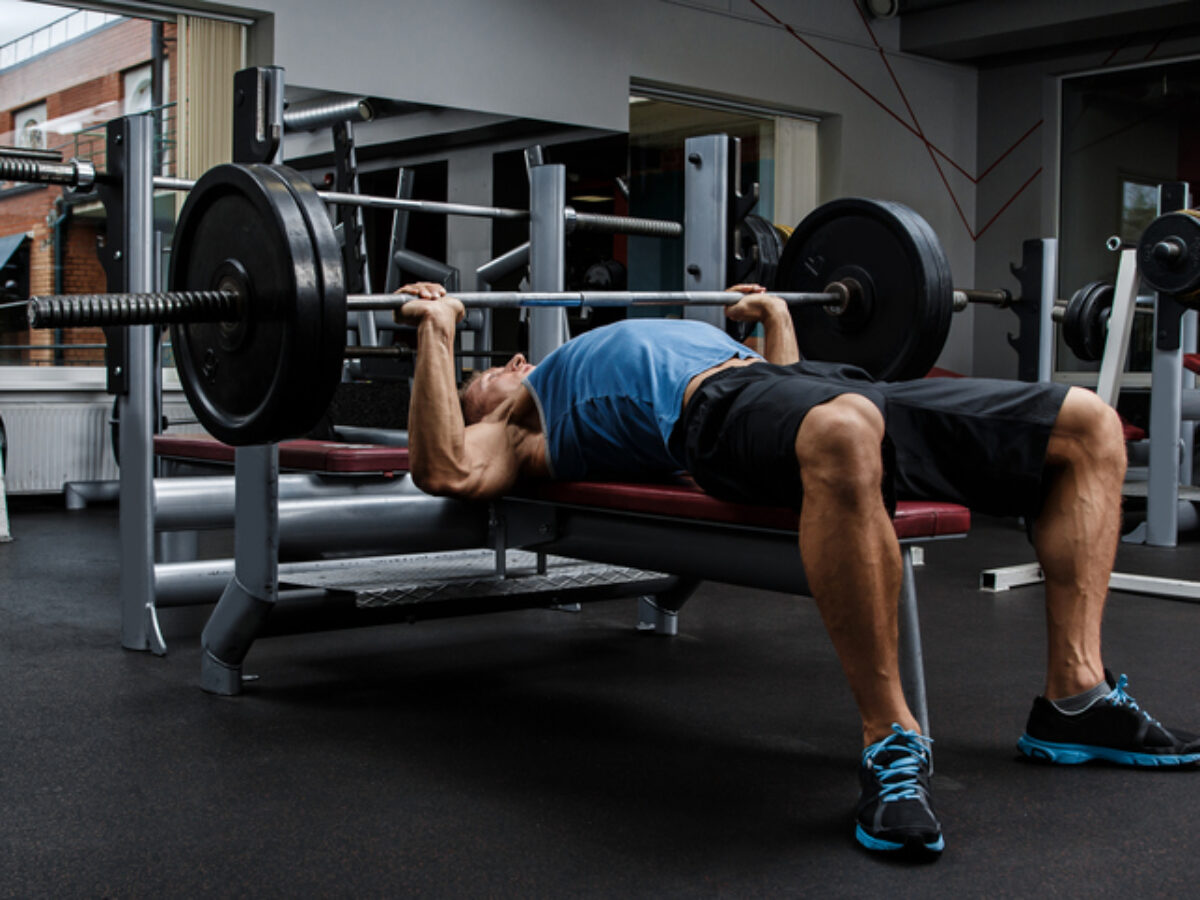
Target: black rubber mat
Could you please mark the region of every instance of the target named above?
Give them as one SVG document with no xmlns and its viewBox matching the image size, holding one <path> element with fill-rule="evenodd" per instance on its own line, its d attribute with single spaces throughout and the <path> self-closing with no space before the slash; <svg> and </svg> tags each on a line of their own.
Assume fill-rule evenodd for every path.
<svg viewBox="0 0 1200 900">
<path fill-rule="evenodd" d="M 812 601 L 709 584 L 684 608 L 676 639 L 637 634 L 633 600 L 586 605 L 581 613 L 537 611 L 264 640 L 254 645 L 245 670 L 262 676 L 239 698 L 210 697 L 199 690 L 198 609 L 164 612 L 170 652 L 166 659 L 119 649 L 117 514 L 110 506 L 74 513 L 24 501 L 9 511 L 14 539 L 0 552 L 0 897 L 427 896 L 435 897 L 1140 896 L 1190 893 L 1197 873 L 1193 824 L 1200 772 L 1129 772 L 1111 768 L 1048 768 L 1019 761 L 1015 748 L 1031 699 L 1040 690 L 1044 648 L 1040 593 L 1032 587 L 992 596 L 975 589 L 980 569 L 1032 559 L 1016 524 L 979 518 L 970 539 L 931 545 L 917 574 L 937 768 L 934 785 L 948 844 L 934 866 L 908 867 L 866 856 L 851 839 L 859 725 Z M 1107 662 L 1130 675 L 1130 691 L 1155 717 L 1200 729 L 1200 605 L 1114 593 L 1107 614 Z M 1123 547 L 1118 564 L 1130 572 L 1200 579 L 1195 544 L 1174 551 Z"/>
</svg>

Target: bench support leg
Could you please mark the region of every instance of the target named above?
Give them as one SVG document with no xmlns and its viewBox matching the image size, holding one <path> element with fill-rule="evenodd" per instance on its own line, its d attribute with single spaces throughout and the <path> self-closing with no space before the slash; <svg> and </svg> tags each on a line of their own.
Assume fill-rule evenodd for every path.
<svg viewBox="0 0 1200 900">
<path fill-rule="evenodd" d="M 239 695 L 242 685 L 242 662 L 274 606 L 278 593 L 278 445 L 273 444 L 257 447 L 238 447 L 235 459 L 235 571 L 202 633 L 201 687 L 208 692 L 224 695 Z"/>
<path fill-rule="evenodd" d="M 903 576 L 899 601 L 900 651 L 901 673 L 910 705 L 924 735 L 930 736 L 923 659 L 912 554 L 912 547 L 902 544 Z"/>
<path fill-rule="evenodd" d="M 638 598 L 638 630 L 669 636 L 676 636 L 678 632 L 678 612 L 695 591 L 699 584 L 698 580 L 681 579 L 674 588 L 656 595 L 645 595 Z"/>
</svg>

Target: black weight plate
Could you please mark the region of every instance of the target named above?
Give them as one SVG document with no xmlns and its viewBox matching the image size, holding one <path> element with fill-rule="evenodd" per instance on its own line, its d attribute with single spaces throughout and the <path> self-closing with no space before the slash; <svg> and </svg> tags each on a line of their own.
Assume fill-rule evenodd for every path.
<svg viewBox="0 0 1200 900">
<path fill-rule="evenodd" d="M 1158 216 L 1144 231 L 1138 245 L 1137 256 L 1139 271 L 1144 281 L 1155 290 L 1170 294 L 1186 306 L 1193 308 L 1200 307 L 1200 258 L 1200 211 L 1183 210 Z M 1177 244 L 1182 251 L 1178 258 L 1164 258 L 1154 249 L 1164 241 Z"/>
<path fill-rule="evenodd" d="M 780 257 L 783 247 L 783 242 L 774 226 L 764 218 L 752 214 L 746 216 L 739 228 L 740 240 L 740 252 L 743 258 L 755 260 L 754 264 L 745 278 L 746 281 L 762 285 L 769 290 L 773 289 Z"/>
<path fill-rule="evenodd" d="M 173 243 L 170 283 L 172 290 L 218 289 L 229 278 L 243 283 L 247 299 L 237 323 L 196 323 L 172 327 L 172 341 L 180 379 L 198 420 L 216 437 L 235 446 L 279 441 L 306 432 L 324 411 L 304 404 L 313 386 L 308 379 L 288 380 L 303 369 L 304 345 L 298 346 L 292 322 L 306 311 L 320 315 L 322 286 L 311 236 L 304 216 L 288 187 L 266 167 L 229 164 L 212 168 L 195 184 L 181 213 Z"/>
<path fill-rule="evenodd" d="M 1067 304 L 1062 323 L 1062 332 L 1064 341 L 1075 355 L 1082 361 L 1095 361 L 1101 359 L 1107 339 L 1108 313 L 1113 305 L 1114 289 L 1108 282 L 1097 281 L 1088 284 L 1074 293 Z"/>
<path fill-rule="evenodd" d="M 953 285 L 948 261 L 937 237 L 924 219 L 903 204 L 860 198 L 844 198 L 818 207 L 798 225 L 784 248 L 774 288 L 781 292 L 820 292 L 835 279 L 852 278 L 863 284 L 865 301 L 838 317 L 817 306 L 796 306 L 792 312 L 801 352 L 806 358 L 852 363 L 883 380 L 903 380 L 922 377 L 929 371 L 944 347 L 953 311 Z"/>
<path fill-rule="evenodd" d="M 738 227 L 738 260 L 731 261 L 730 279 L 735 282 L 758 284 L 769 290 L 773 290 L 784 242 L 774 225 L 762 217 L 751 214 L 745 217 Z M 726 332 L 739 341 L 745 341 L 755 329 L 755 323 L 726 321 Z"/>
<path fill-rule="evenodd" d="M 347 326 L 346 295 L 347 287 L 341 249 L 325 204 L 309 181 L 297 171 L 285 166 L 274 166 L 271 171 L 287 185 L 305 218 L 317 261 L 317 274 L 320 281 L 320 307 L 302 311 L 298 308 L 290 326 L 296 338 L 295 346 L 301 349 L 290 360 L 297 369 L 289 375 L 297 382 L 310 385 L 303 398 L 297 391 L 295 400 L 305 408 L 294 410 L 294 420 L 298 423 L 314 409 L 318 420 L 327 409 L 341 380 Z M 300 434 L 309 432 L 313 426 L 311 422 L 296 432 Z"/>
</svg>

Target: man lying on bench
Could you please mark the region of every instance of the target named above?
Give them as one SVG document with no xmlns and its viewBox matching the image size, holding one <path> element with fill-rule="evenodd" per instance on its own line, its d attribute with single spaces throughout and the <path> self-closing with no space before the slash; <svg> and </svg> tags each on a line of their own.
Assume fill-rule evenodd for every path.
<svg viewBox="0 0 1200 900">
<path fill-rule="evenodd" d="M 1058 385 L 972 379 L 938 379 L 879 384 L 852 366 L 800 360 L 787 305 L 753 285 L 736 287 L 744 296 L 725 310 L 730 319 L 764 325 L 762 357 L 705 323 L 683 320 L 632 319 L 592 330 L 565 343 L 535 368 L 520 355 L 477 376 L 457 393 L 452 339 L 464 308 L 438 285 L 419 283 L 400 289 L 414 296 L 399 313 L 417 326 L 419 346 L 409 424 L 411 471 L 417 485 L 432 493 L 471 499 L 493 498 L 508 491 L 520 477 L 595 479 L 656 476 L 686 469 L 707 492 L 726 500 L 792 506 L 798 511 L 800 556 L 814 597 L 849 682 L 862 719 L 861 794 L 856 813 L 856 838 L 866 849 L 937 854 L 945 845 L 929 792 L 930 746 L 904 700 L 899 673 L 897 607 L 903 564 L 889 514 L 897 498 L 954 501 L 983 513 L 1026 517 L 1045 577 L 1049 661 L 1043 696 L 1037 697 L 1018 747 L 1032 758 L 1066 764 L 1098 759 L 1134 766 L 1194 764 L 1200 760 L 1200 738 L 1164 727 L 1139 709 L 1101 662 L 1101 617 L 1119 533 L 1125 450 L 1118 416 L 1090 391 Z"/>
</svg>

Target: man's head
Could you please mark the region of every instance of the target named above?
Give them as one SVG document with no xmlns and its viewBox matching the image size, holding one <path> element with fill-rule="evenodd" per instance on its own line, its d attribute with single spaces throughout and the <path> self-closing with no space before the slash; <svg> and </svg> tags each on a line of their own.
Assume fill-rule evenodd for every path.
<svg viewBox="0 0 1200 900">
<path fill-rule="evenodd" d="M 459 396 L 465 422 L 469 425 L 480 421 L 520 389 L 521 382 L 534 368 L 522 354 L 516 354 L 503 366 L 490 368 L 474 375 L 460 389 Z"/>
</svg>

